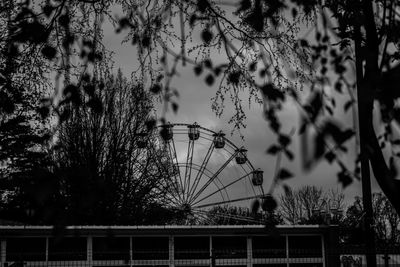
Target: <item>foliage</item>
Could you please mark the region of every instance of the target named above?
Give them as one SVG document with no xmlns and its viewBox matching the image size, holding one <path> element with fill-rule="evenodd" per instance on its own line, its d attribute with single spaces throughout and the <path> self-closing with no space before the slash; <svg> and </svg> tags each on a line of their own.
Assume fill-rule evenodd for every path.
<svg viewBox="0 0 400 267">
<path fill-rule="evenodd" d="M 377 246 L 385 247 L 400 244 L 400 218 L 386 197 L 381 193 L 374 193 L 372 197 L 374 218 L 374 229 Z M 360 244 L 363 240 L 363 226 L 362 222 L 365 215 L 361 198 L 356 197 L 354 203 L 348 207 L 344 218 L 341 223 L 343 240 L 342 241 L 348 244 Z"/>
<path fill-rule="evenodd" d="M 140 84 L 129 82 L 120 71 L 116 77 L 106 73 L 100 81 L 85 81 L 84 88 L 93 87 L 102 102 L 94 103 L 90 106 L 66 106 L 61 110 L 70 114 L 57 129 L 51 150 L 53 154 L 51 165 L 42 172 L 42 176 L 32 176 L 27 184 L 20 185 L 19 190 L 9 197 L 10 201 L 5 206 L 12 219 L 33 223 L 58 225 L 79 224 L 162 224 L 175 215 L 165 204 L 167 195 L 172 186 L 169 178 L 172 171 L 170 162 L 165 161 L 165 155 L 160 144 L 155 143 L 156 129 L 145 124 L 153 115 L 153 101 L 150 94 L 144 91 Z M 29 209 L 29 217 L 19 213 Z M 85 98 L 84 93 L 78 97 Z M 145 149 L 141 148 L 145 143 Z"/>
<path fill-rule="evenodd" d="M 399 67 L 398 2 L 386 0 L 329 1 L 241 0 L 236 6 L 209 0 L 175 1 L 171 0 L 157 1 L 124 0 L 106 1 L 43 1 L 39 10 L 27 1 L 16 6 L 9 0 L 2 7 L 2 18 L 6 23 L 1 40 L 3 49 L 1 75 L 2 93 L 8 100 L 0 105 L 5 112 L 14 113 L 13 100 L 18 102 L 20 91 L 12 75 L 18 73 L 30 75 L 31 71 L 16 71 L 19 61 L 24 67 L 23 51 L 40 51 L 41 53 L 26 54 L 28 58 L 44 60 L 45 64 L 34 64 L 40 73 L 46 65 L 56 72 L 57 81 L 64 79 L 64 88 L 56 88 L 63 92 L 63 100 L 54 105 L 54 101 L 45 101 L 41 112 L 46 116 L 52 108 L 64 119 L 63 106 L 83 100 L 83 104 L 92 107 L 98 97 L 84 86 L 89 65 L 104 61 L 105 51 L 101 46 L 101 34 L 100 23 L 104 17 L 109 17 L 115 23 L 117 32 L 125 35 L 125 41 L 131 42 L 138 52 L 139 74 L 146 87 L 155 94 L 161 94 L 165 105 L 163 116 L 171 107 L 176 113 L 178 92 L 170 83 L 178 73 L 178 63 L 191 64 L 195 74 L 204 78 L 205 85 L 219 84 L 212 107 L 218 116 L 222 114 L 225 100 L 230 98 L 236 111 L 231 120 L 236 128 L 244 127 L 243 92 L 247 92 L 252 100 L 263 104 L 265 118 L 278 141 L 267 152 L 277 156 L 277 163 L 282 156 L 292 161 L 293 155 L 290 149 L 292 134 L 286 134 L 278 115 L 287 103 L 296 103 L 303 122 L 296 132 L 301 136 L 304 154 L 302 156 L 304 169 L 308 170 L 322 159 L 339 167 L 337 178 L 344 188 L 360 177 L 360 171 L 367 177 L 370 163 L 379 185 L 398 213 L 400 213 L 400 183 L 397 178 L 396 161 L 398 157 L 397 125 L 400 120 L 396 102 L 399 96 L 396 88 Z M 360 156 L 350 163 L 342 159 L 348 151 L 347 144 L 357 133 L 352 129 L 357 129 Z M 340 125 L 339 103 L 344 112 L 352 111 L 353 125 Z M 278 163 L 273 187 L 281 180 L 292 177 L 289 171 L 282 172 Z M 112 4 L 120 4 L 124 15 L 117 20 L 110 16 Z M 373 108 L 376 103 L 381 114 L 380 125 L 374 129 L 373 120 Z M 314 37 L 302 36 L 301 28 L 311 26 Z M 192 36 L 200 36 L 202 43 L 188 47 Z M 214 54 L 223 54 L 223 62 L 213 62 Z M 70 62 L 79 58 L 79 68 Z M 270 198 L 268 206 L 273 207 L 276 202 Z M 46 80 L 39 76 L 41 85 Z M 348 98 L 343 103 L 339 98 Z M 86 98 L 79 98 L 82 92 Z"/>
</svg>

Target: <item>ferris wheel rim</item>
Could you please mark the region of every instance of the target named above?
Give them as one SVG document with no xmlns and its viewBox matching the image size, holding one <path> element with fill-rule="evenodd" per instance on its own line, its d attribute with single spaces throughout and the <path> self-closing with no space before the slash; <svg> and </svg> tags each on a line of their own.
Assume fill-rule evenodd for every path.
<svg viewBox="0 0 400 267">
<path fill-rule="evenodd" d="M 173 127 L 176 126 L 191 126 L 195 124 L 197 122 L 191 123 L 193 124 L 187 123 L 173 123 L 167 122 L 169 123 L 157 125 L 156 127 L 159 128 L 166 127 L 164 126 L 169 125 Z M 224 140 L 236 150 L 239 150 L 243 148 L 244 147 L 239 147 L 234 144 L 231 140 L 224 136 L 223 135 Z M 207 128 L 206 128 L 198 124 L 197 124 L 199 129 L 200 129 L 213 134 L 214 135 L 216 135 L 220 133 Z M 246 163 L 251 167 L 252 171 L 255 171 L 256 169 L 249 160 Z"/>
<path fill-rule="evenodd" d="M 203 222 L 207 220 L 206 213 L 218 211 L 215 215 L 237 220 L 241 221 L 256 222 L 255 217 L 245 216 L 243 218 L 229 213 L 230 208 L 239 208 L 244 206 L 243 203 L 258 199 L 262 199 L 265 195 L 264 189 L 262 184 L 256 183 L 252 179 L 257 171 L 261 173 L 261 182 L 262 180 L 262 170 L 256 169 L 243 151 L 247 151 L 243 146 L 239 147 L 229 139 L 225 135 L 222 131 L 217 131 L 206 128 L 196 123 L 168 123 L 156 125 L 154 129 L 159 129 L 160 145 L 165 147 L 167 154 L 177 171 L 173 171 L 173 184 L 169 203 L 167 205 L 174 210 L 182 212 L 188 216 L 194 216 L 195 213 L 203 213 Z M 234 163 L 236 158 L 236 165 L 240 170 L 234 180 L 226 180 L 222 183 L 219 179 L 219 174 L 226 172 L 228 164 Z M 208 170 L 209 157 L 218 152 L 224 151 L 225 158 L 223 164 L 221 162 L 217 171 Z M 227 189 L 234 188 L 230 186 L 238 181 L 242 182 L 249 181 L 250 183 L 246 185 L 245 197 L 231 196 Z M 193 152 L 199 143 L 205 147 L 208 151 L 206 156 L 202 156 L 198 164 L 192 162 L 193 158 Z M 182 158 L 178 158 L 178 152 L 182 150 L 176 148 L 176 146 L 182 146 L 182 143 L 188 143 L 187 148 L 187 155 Z M 205 201 L 215 194 L 221 195 L 220 200 L 214 198 L 211 202 Z M 222 147 L 218 147 L 216 141 L 218 137 L 223 137 L 223 143 Z M 227 207 L 226 213 L 218 215 L 221 211 L 217 207 Z M 195 171 L 193 176 L 187 176 L 188 169 Z M 237 158 L 239 154 L 245 160 L 240 163 Z M 164 128 L 168 126 L 168 130 L 163 133 Z M 201 180 L 200 189 L 196 188 Z M 199 130 L 192 131 L 193 126 Z M 189 138 L 183 138 L 184 135 L 189 135 Z M 236 205 L 231 204 L 240 202 L 242 204 Z M 202 142 L 196 142 L 199 138 Z M 210 154 L 207 160 L 206 159 L 209 152 Z M 185 217 L 187 222 L 189 217 Z M 212 182 L 213 186 L 209 187 Z M 230 177 L 226 175 L 222 177 Z"/>
</svg>

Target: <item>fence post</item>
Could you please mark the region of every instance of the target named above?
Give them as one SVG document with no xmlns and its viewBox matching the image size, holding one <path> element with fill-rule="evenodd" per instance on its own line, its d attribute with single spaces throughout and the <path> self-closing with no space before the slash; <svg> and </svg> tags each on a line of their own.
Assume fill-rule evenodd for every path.
<svg viewBox="0 0 400 267">
<path fill-rule="evenodd" d="M 215 257 L 214 250 L 212 247 L 211 250 L 210 257 L 211 267 L 215 267 L 216 265 L 216 261 Z"/>
<path fill-rule="evenodd" d="M 6 261 L 6 241 L 7 240 L 3 239 L 1 241 L 1 266 L 4 267 L 4 265 Z"/>
<path fill-rule="evenodd" d="M 339 235 L 338 226 L 334 225 L 334 226 L 330 225 L 332 226 L 328 226 L 328 229 L 327 234 L 325 231 L 324 239 L 325 243 L 323 248 L 325 251 L 325 257 L 326 255 L 325 263 L 327 267 L 340 267 L 340 259 L 339 246 L 338 248 L 339 242 Z"/>
<path fill-rule="evenodd" d="M 87 237 L 87 260 L 89 267 L 91 267 L 93 263 L 93 241 L 91 236 Z"/>
<path fill-rule="evenodd" d="M 247 238 L 247 267 L 252 267 L 252 239 L 249 235 Z"/>
<path fill-rule="evenodd" d="M 389 257 L 388 252 L 386 248 L 385 251 L 385 252 L 383 257 L 382 257 L 384 260 L 384 265 L 385 267 L 389 267 L 389 263 L 390 255 Z"/>
<path fill-rule="evenodd" d="M 173 236 L 169 236 L 169 267 L 174 267 L 174 260 L 175 262 L 174 255 L 174 238 Z"/>
</svg>

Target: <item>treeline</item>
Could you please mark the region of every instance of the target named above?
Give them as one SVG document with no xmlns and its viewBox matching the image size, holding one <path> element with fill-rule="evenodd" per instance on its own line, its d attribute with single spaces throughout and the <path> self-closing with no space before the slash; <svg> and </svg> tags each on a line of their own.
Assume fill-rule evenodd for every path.
<svg viewBox="0 0 400 267">
<path fill-rule="evenodd" d="M 87 79 L 81 85 L 96 96 L 99 102 L 89 105 L 65 105 L 60 111 L 62 117 L 54 116 L 45 122 L 32 115 L 34 111 L 28 109 L 2 117 L 0 123 L 1 156 L 5 159 L 0 170 L 1 177 L 0 181 L 1 185 L 0 218 L 8 223 L 23 223 L 61 225 L 76 224 L 163 224 L 172 217 L 173 211 L 166 209 L 167 196 L 171 183 L 169 178 L 172 170 L 170 162 L 166 161 L 165 152 L 155 139 L 158 132 L 148 121 L 154 120 L 154 99 L 149 92 L 144 89 L 140 82 L 129 81 L 120 70 L 115 76 L 110 72 L 104 72 L 97 80 Z M 86 101 L 86 95 L 74 91 L 76 102 Z M 51 134 L 52 138 L 42 136 Z M 55 122 L 59 118 L 62 123 Z M 145 131 L 146 137 L 141 136 Z M 58 127 L 51 127 L 56 123 Z"/>
<path fill-rule="evenodd" d="M 340 234 L 340 239 L 341 243 L 358 245 L 364 243 L 364 238 L 363 221 L 365 216 L 361 197 L 355 197 L 354 202 L 347 204 L 343 193 L 337 190 L 330 190 L 326 191 L 319 187 L 306 185 L 296 189 L 287 188 L 288 190 L 279 196 L 278 206 L 273 214 L 253 214 L 250 209 L 238 207 L 217 207 L 211 210 L 204 222 L 210 224 L 223 224 L 227 225 L 246 224 L 257 224 L 267 222 L 276 224 L 303 225 L 338 225 Z M 393 207 L 383 193 L 374 193 L 372 199 L 373 205 L 375 238 L 378 246 L 400 245 L 400 218 Z"/>
</svg>

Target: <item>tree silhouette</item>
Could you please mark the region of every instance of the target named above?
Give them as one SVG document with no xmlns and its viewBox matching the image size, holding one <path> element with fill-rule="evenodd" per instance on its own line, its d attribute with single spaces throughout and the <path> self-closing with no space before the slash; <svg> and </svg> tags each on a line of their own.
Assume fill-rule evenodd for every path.
<svg viewBox="0 0 400 267">
<path fill-rule="evenodd" d="M 374 215 L 374 229 L 376 242 L 378 247 L 387 248 L 391 246 L 395 246 L 400 244 L 399 233 L 399 217 L 386 197 L 381 193 L 374 193 L 372 198 Z M 348 207 L 342 223 L 344 243 L 358 245 L 363 241 L 363 226 L 362 221 L 364 216 L 362 199 L 360 197 L 356 197 L 353 203 Z"/>
<path fill-rule="evenodd" d="M 130 82 L 119 71 L 116 78 L 107 73 L 101 81 L 105 86 L 96 93 L 103 104 L 99 103 L 99 110 L 82 106 L 70 109 L 71 114 L 67 120 L 58 128 L 56 148 L 54 152 L 55 167 L 54 172 L 59 178 L 60 188 L 69 224 L 139 224 L 158 223 L 168 220 L 167 214 L 166 199 L 172 185 L 170 178 L 172 174 L 172 164 L 164 160 L 166 156 L 156 138 L 157 130 L 145 124 L 153 118 L 153 101 L 150 93 L 145 91 L 141 84 Z M 92 81 L 84 86 L 93 86 Z"/>
<path fill-rule="evenodd" d="M 344 209 L 344 194 L 336 190 L 330 190 L 326 192 L 321 188 L 314 186 L 305 185 L 297 189 L 289 189 L 278 198 L 279 206 L 276 211 L 282 216 L 286 223 L 293 224 L 317 224 L 324 223 L 323 217 L 320 219 L 321 212 L 324 212 L 328 213 L 334 210 L 338 211 L 342 213 Z"/>
</svg>

